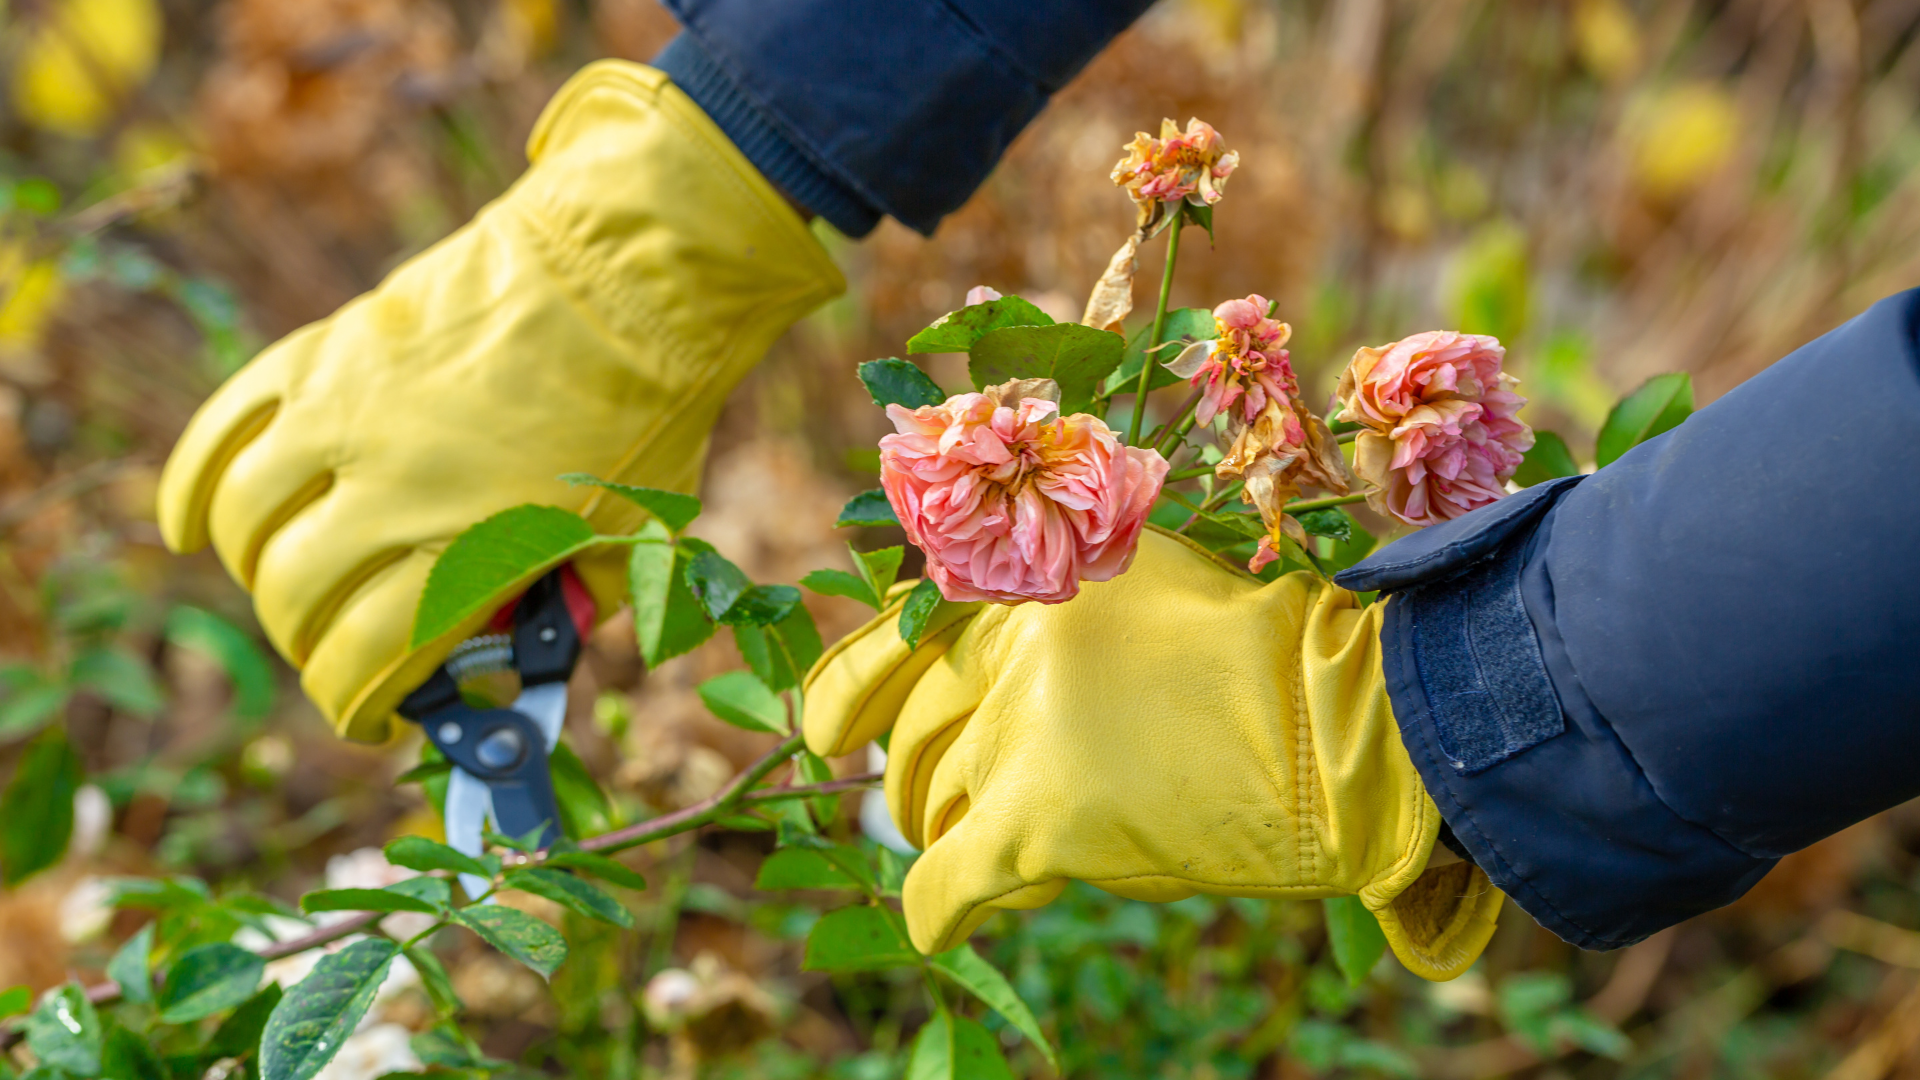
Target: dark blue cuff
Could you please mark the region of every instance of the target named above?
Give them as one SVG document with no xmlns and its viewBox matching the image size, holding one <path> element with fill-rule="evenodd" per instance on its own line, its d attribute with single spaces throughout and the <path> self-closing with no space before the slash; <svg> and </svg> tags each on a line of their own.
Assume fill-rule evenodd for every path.
<svg viewBox="0 0 1920 1080">
<path fill-rule="evenodd" d="M 850 235 L 862 235 L 885 213 L 926 235 L 973 193 L 1015 137 L 1061 87 L 1150 4 L 1148 0 L 714 0 L 664 0 L 685 30 L 657 61 L 727 132 L 771 180 Z"/>
<path fill-rule="evenodd" d="M 816 164 L 753 105 L 693 36 L 683 33 L 675 37 L 651 63 L 667 74 L 715 123 L 767 179 L 789 196 L 848 236 L 862 237 L 877 225 L 882 214 Z"/>
</svg>

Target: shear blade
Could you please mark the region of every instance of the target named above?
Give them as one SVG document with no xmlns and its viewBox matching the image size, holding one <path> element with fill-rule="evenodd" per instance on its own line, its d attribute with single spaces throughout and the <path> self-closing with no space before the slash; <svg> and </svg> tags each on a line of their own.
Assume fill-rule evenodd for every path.
<svg viewBox="0 0 1920 1080">
<path fill-rule="evenodd" d="M 451 772 L 444 802 L 444 829 L 448 845 L 458 851 L 477 858 L 484 853 L 483 831 L 486 821 L 492 817 L 492 802 L 490 790 L 486 784 L 463 769 L 455 767 Z M 476 900 L 490 890 L 491 882 L 477 875 L 461 874 L 458 879 L 468 898 Z"/>
</svg>

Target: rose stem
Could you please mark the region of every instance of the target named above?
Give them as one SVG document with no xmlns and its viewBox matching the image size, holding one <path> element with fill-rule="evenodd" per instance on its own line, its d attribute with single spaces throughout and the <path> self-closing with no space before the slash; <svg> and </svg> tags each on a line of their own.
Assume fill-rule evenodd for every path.
<svg viewBox="0 0 1920 1080">
<path fill-rule="evenodd" d="M 1363 493 L 1289 503 L 1283 508 L 1285 513 L 1292 514 L 1364 502 L 1367 496 Z"/>
<path fill-rule="evenodd" d="M 1345 444 L 1353 441 L 1366 429 L 1362 428 L 1356 428 L 1351 430 L 1337 433 L 1335 436 L 1336 443 Z"/>
<path fill-rule="evenodd" d="M 1166 260 L 1153 323 L 1145 349 L 1127 441 L 1128 445 L 1138 445 L 1154 366 L 1151 359 L 1152 350 L 1161 343 L 1184 217 L 1184 210 L 1176 205 L 1168 237 Z"/>
<path fill-rule="evenodd" d="M 1157 427 L 1148 437 L 1148 444 L 1158 447 L 1172 427 L 1194 410 L 1204 393 L 1205 387 L 1196 387 L 1179 407 L 1167 424 Z M 1163 457 L 1168 455 L 1163 451 Z"/>
<path fill-rule="evenodd" d="M 1164 480 L 1169 483 L 1198 478 L 1212 474 L 1214 470 L 1214 465 L 1201 465 L 1170 473 Z"/>
<path fill-rule="evenodd" d="M 1169 457 L 1178 450 L 1193 427 L 1195 419 L 1191 402 L 1183 408 L 1183 415 L 1178 416 L 1178 425 L 1156 449 L 1164 457 Z"/>
</svg>

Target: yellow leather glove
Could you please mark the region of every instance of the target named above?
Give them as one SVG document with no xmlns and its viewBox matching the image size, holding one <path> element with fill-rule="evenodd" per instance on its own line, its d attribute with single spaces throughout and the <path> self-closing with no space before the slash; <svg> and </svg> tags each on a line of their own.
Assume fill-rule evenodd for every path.
<svg viewBox="0 0 1920 1080">
<path fill-rule="evenodd" d="M 1490 940 L 1502 896 L 1470 862 L 1426 868 L 1441 821 L 1401 743 L 1385 691 L 1379 654 L 1380 605 L 1360 609 L 1354 595 L 1299 572 L 1265 585 L 1172 534 L 1148 530 L 1129 571 L 1110 582 L 1085 584 L 1077 598 L 1059 605 L 942 605 L 918 650 L 909 650 L 897 633 L 897 609 L 885 613 L 823 655 L 806 680 L 805 740 L 817 754 L 841 756 L 892 727 L 885 791 L 895 823 L 924 852 L 906 879 L 902 901 L 914 945 L 928 954 L 959 944 L 998 908 L 1031 908 L 1051 902 L 1073 878 L 1129 898 L 1168 902 L 1196 894 L 1306 899 L 1356 893 L 1377 916 L 1399 960 L 1426 979 L 1448 979 L 1465 971 Z"/>
<path fill-rule="evenodd" d="M 248 589 L 273 644 L 302 671 L 305 691 L 348 737 L 382 739 L 394 708 L 484 617 L 417 652 L 407 647 L 416 603 L 433 558 L 462 530 L 500 510 L 529 501 L 580 510 L 604 533 L 635 530 L 644 515 L 625 499 L 558 481 L 560 473 L 583 472 L 631 484 L 686 490 L 697 484 L 709 432 L 730 388 L 791 323 L 844 288 L 844 281 L 800 218 L 706 116 L 661 73 L 634 63 L 601 62 L 584 69 L 553 99 L 530 137 L 530 170 L 467 226 L 393 272 L 377 289 L 264 351 L 202 406 L 176 447 L 161 479 L 160 520 L 167 543 L 180 552 L 213 543 L 228 570 Z M 618 552 L 576 564 L 604 616 L 621 604 L 624 555 Z"/>
</svg>

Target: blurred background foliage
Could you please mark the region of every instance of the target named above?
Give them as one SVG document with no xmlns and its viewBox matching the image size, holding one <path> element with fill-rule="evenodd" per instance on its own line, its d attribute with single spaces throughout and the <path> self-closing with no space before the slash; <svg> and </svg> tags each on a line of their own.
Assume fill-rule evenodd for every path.
<svg viewBox="0 0 1920 1080">
<path fill-rule="evenodd" d="M 882 421 L 851 376 L 985 282 L 1071 318 L 1132 216 L 1106 174 L 1126 138 L 1164 116 L 1207 118 L 1243 156 L 1209 248 L 1191 244 L 1172 302 L 1205 307 L 1254 290 L 1278 299 L 1315 402 L 1354 348 L 1438 325 L 1499 335 L 1538 426 L 1563 432 L 1580 457 L 1618 393 L 1661 371 L 1691 372 L 1703 403 L 1920 273 L 1920 0 L 1165 0 L 1056 99 L 976 197 L 928 242 L 890 223 L 861 244 L 828 238 L 854 287 L 795 331 L 733 397 L 709 469 L 701 531 L 765 581 L 842 559 L 829 525 L 842 500 L 871 484 Z M 195 874 L 224 895 L 292 897 L 323 882 L 361 882 L 371 845 L 437 827 L 417 787 L 392 784 L 418 752 L 337 742 L 261 642 L 245 601 L 211 556 L 169 557 L 152 522 L 156 469 L 197 402 L 263 344 L 331 310 L 464 221 L 523 168 L 522 142 L 542 104 L 571 70 L 600 55 L 647 59 L 675 30 L 654 0 L 9 0 L 0 41 L 0 725 L 1 832 L 0 987 L 92 980 L 147 916 L 104 905 L 103 875 Z M 1075 1076 L 1920 1077 L 1920 814 L 1907 807 L 1873 819 L 1787 860 L 1742 902 L 1615 955 L 1578 953 L 1511 908 L 1483 962 L 1455 983 L 1426 985 L 1385 959 L 1356 986 L 1338 974 L 1317 905 L 1206 899 L 1145 906 L 1077 887 L 1044 911 L 996 917 L 980 946 L 1013 975 Z M 815 909 L 750 889 L 767 834 L 717 830 L 650 848 L 636 931 L 574 927 L 575 955 L 550 986 L 476 945 L 446 958 L 481 1045 L 538 1073 L 586 1076 L 877 1077 L 896 1075 L 925 1006 L 910 981 L 801 973 L 797 950 Z M 709 796 L 765 743 L 705 715 L 693 685 L 737 662 L 725 640 L 646 673 L 623 619 L 599 631 L 576 683 L 567 740 L 611 799 L 577 811 L 628 821 Z M 422 1067 L 406 1038 L 431 1015 L 416 992 L 394 994 L 328 1080 Z M 852 602 L 808 597 L 828 639 L 861 621 Z M 1008 1033 L 1017 1069 L 1042 1076 L 1043 1062 Z M 849 798 L 835 831 L 857 830 Z"/>
</svg>

